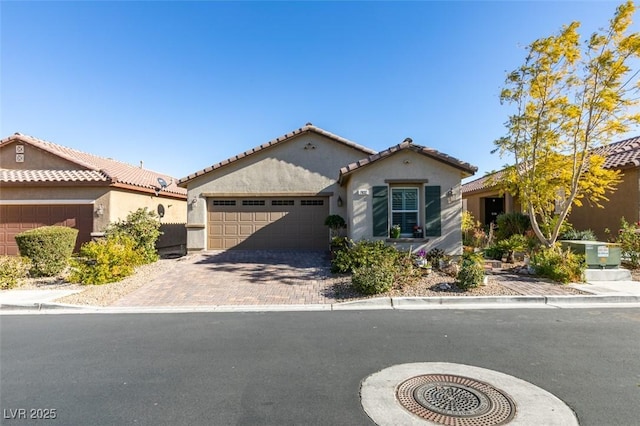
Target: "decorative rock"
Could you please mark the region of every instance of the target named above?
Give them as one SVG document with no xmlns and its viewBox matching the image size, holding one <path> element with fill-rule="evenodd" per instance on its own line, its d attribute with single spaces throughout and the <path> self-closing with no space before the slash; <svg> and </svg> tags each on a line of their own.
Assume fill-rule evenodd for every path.
<svg viewBox="0 0 640 426">
<path fill-rule="evenodd" d="M 451 289 L 451 285 L 447 283 L 442 283 L 437 286 L 438 289 L 441 290 L 447 291 Z"/>
</svg>

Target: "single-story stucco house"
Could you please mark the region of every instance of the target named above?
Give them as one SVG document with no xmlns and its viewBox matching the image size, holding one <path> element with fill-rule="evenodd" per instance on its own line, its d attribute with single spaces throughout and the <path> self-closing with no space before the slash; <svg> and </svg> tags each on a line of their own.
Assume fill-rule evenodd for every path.
<svg viewBox="0 0 640 426">
<path fill-rule="evenodd" d="M 622 182 L 617 186 L 617 190 L 607 195 L 608 201 L 602 201 L 603 208 L 592 205 L 585 200 L 582 207 L 573 207 L 567 219 L 575 229 L 581 230 L 592 229 L 599 239 L 606 240 L 609 236 L 604 232 L 607 228 L 614 234 L 619 228 L 620 220 L 623 216 L 628 222 L 635 222 L 640 221 L 640 135 L 594 149 L 594 153 L 605 157 L 604 168 L 620 170 Z M 494 182 L 499 182 L 503 170 L 466 183 L 462 187 L 463 205 L 477 220 L 486 225 L 495 220 L 498 214 L 506 212 L 522 211 L 520 204 L 517 199 L 509 194 L 501 194 Z"/>
<path fill-rule="evenodd" d="M 462 253 L 461 232 L 462 203 L 460 193 L 461 179 L 474 174 L 476 167 L 434 150 L 414 143 L 409 139 L 380 153 L 310 124 L 181 179 L 178 184 L 188 190 L 187 251 L 234 249 L 329 249 L 330 231 L 323 223 L 329 214 L 338 214 L 346 220 L 347 227 L 343 234 L 353 240 L 382 240 L 415 250 L 437 248 L 454 255 Z M 390 227 L 400 224 L 401 234 L 399 238 L 390 239 Z M 414 234 L 414 227 L 422 227 L 422 235 Z"/>
<path fill-rule="evenodd" d="M 170 176 L 110 159 L 100 157 L 29 136 L 17 133 L 0 141 L 0 255 L 18 255 L 14 236 L 25 230 L 47 225 L 64 225 L 79 229 L 76 250 L 83 243 L 90 240 L 92 234 L 102 232 L 109 223 L 125 218 L 131 212 L 144 207 L 161 214 L 163 222 L 184 224 L 186 220 L 186 190 L 178 186 Z"/>
</svg>

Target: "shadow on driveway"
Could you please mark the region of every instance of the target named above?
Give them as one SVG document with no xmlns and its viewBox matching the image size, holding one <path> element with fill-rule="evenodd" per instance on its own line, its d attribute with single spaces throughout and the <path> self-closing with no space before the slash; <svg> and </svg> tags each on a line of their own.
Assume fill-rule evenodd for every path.
<svg viewBox="0 0 640 426">
<path fill-rule="evenodd" d="M 234 274 L 237 279 L 241 279 L 247 282 L 259 284 L 276 282 L 289 285 L 302 285 L 308 280 L 321 280 L 331 277 L 329 252 L 323 251 L 298 250 L 229 250 L 225 251 L 211 251 L 200 254 L 201 259 L 193 263 L 197 265 L 205 265 L 210 272 L 217 273 L 225 273 Z"/>
</svg>

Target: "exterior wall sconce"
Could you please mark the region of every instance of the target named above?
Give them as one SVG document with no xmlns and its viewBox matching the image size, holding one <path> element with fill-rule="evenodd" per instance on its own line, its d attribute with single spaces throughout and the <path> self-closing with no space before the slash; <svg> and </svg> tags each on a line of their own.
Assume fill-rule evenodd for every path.
<svg viewBox="0 0 640 426">
<path fill-rule="evenodd" d="M 95 211 L 95 215 L 98 217 L 102 217 L 104 214 L 104 208 L 103 204 L 99 204 Z"/>
<path fill-rule="evenodd" d="M 456 191 L 453 187 L 449 189 L 446 194 L 449 203 L 453 203 L 457 199 L 456 195 Z"/>
<path fill-rule="evenodd" d="M 343 201 L 341 197 L 339 196 L 338 195 L 337 201 L 337 205 L 338 207 L 342 207 L 343 205 Z"/>
</svg>

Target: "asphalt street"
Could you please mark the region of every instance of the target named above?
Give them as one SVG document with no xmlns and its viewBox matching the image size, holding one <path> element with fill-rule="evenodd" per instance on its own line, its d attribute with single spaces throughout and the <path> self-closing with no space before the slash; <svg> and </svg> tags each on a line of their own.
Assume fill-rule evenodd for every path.
<svg viewBox="0 0 640 426">
<path fill-rule="evenodd" d="M 581 425 L 637 425 L 640 417 L 640 309 L 513 309 L 505 310 L 387 311 L 230 313 L 37 315 L 3 315 L 0 319 L 0 408 L 2 425 L 33 425 L 362 425 L 373 424 L 362 409 L 359 394 L 361 382 L 370 375 L 395 364 L 422 362 L 444 362 L 465 364 L 490 369 L 526 380 L 557 396 L 576 412 Z"/>
</svg>

